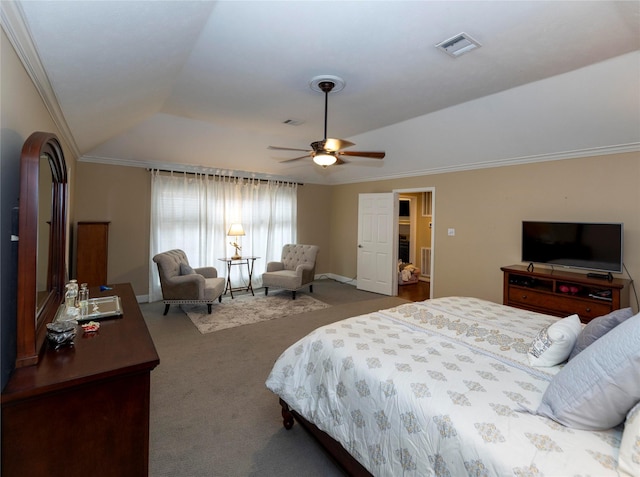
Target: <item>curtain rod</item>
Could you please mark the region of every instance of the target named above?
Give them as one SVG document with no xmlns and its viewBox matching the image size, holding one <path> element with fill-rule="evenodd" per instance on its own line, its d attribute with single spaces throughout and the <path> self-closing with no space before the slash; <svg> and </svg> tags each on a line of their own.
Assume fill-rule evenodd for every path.
<svg viewBox="0 0 640 477">
<path fill-rule="evenodd" d="M 263 178 L 242 176 L 243 175 L 224 174 L 201 171 L 177 170 L 164 169 L 160 168 L 147 168 L 148 171 L 156 171 L 166 173 L 180 173 L 194 175 L 200 174 L 203 175 L 211 176 L 218 179 L 238 179 L 256 181 L 263 183 L 274 182 L 281 182 L 298 185 L 299 186 L 304 186 L 304 183 L 282 179 L 267 179 Z"/>
</svg>

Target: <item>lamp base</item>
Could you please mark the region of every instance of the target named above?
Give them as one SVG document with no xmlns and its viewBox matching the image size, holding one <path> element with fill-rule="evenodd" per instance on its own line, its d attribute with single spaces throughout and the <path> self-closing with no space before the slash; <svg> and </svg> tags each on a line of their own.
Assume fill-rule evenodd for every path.
<svg viewBox="0 0 640 477">
<path fill-rule="evenodd" d="M 235 260 L 240 260 L 242 257 L 240 255 L 236 254 L 230 257 L 232 258 L 230 259 Z"/>
</svg>

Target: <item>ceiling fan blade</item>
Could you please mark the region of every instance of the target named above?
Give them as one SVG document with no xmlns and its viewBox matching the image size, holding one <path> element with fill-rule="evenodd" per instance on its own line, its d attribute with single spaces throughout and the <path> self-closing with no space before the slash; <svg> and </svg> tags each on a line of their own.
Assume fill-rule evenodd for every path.
<svg viewBox="0 0 640 477">
<path fill-rule="evenodd" d="M 268 149 L 273 150 L 284 150 L 295 151 L 312 152 L 307 149 L 292 148 L 275 146 L 268 146 Z"/>
<path fill-rule="evenodd" d="M 320 142 L 325 144 L 323 148 L 328 151 L 336 151 L 356 145 L 349 141 L 344 140 L 335 138 L 328 138 Z"/>
<path fill-rule="evenodd" d="M 284 163 L 291 162 L 306 158 L 313 157 L 309 154 L 306 155 L 297 157 L 289 159 L 287 159 L 279 161 L 277 162 Z"/>
<path fill-rule="evenodd" d="M 338 155 L 364 157 L 374 159 L 383 159 L 385 156 L 385 152 L 380 151 L 380 152 L 371 151 L 367 152 L 361 151 L 339 151 Z"/>
</svg>

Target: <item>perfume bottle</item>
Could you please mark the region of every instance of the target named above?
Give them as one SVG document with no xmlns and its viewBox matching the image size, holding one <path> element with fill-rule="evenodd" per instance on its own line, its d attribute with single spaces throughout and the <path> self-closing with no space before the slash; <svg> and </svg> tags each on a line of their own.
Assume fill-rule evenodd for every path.
<svg viewBox="0 0 640 477">
<path fill-rule="evenodd" d="M 78 287 L 77 280 L 72 280 L 66 285 L 65 300 L 65 319 L 70 320 L 75 320 L 78 314 L 77 303 L 79 289 Z"/>
<path fill-rule="evenodd" d="M 78 288 L 77 280 L 73 279 L 66 285 L 65 302 L 67 309 L 75 308 L 77 303 L 78 293 L 79 289 Z"/>
<path fill-rule="evenodd" d="M 78 298 L 78 303 L 80 310 L 80 315 L 84 317 L 88 314 L 88 308 L 89 292 L 87 283 L 82 283 L 80 287 Z"/>
</svg>

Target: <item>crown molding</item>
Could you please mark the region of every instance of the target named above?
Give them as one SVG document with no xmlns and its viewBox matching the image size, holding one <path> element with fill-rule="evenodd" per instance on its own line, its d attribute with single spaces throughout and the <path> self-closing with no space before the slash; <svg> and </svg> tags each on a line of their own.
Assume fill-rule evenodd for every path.
<svg viewBox="0 0 640 477">
<path fill-rule="evenodd" d="M 370 182 L 394 179 L 404 179 L 424 175 L 431 175 L 491 168 L 560 160 L 583 158 L 596 156 L 620 154 L 635 152 L 640 152 L 640 142 L 626 144 L 591 148 L 553 153 L 535 155 L 496 160 L 473 164 L 465 164 L 420 170 L 404 173 L 393 174 L 385 175 L 385 178 L 375 177 L 365 178 L 361 177 L 356 180 L 345 181 L 341 182 L 332 182 L 332 185 L 338 185 L 365 182 Z"/>
<path fill-rule="evenodd" d="M 145 161 L 86 155 L 82 155 L 78 160 L 78 162 L 96 163 L 110 165 L 162 170 L 165 171 L 195 173 L 220 176 L 226 176 L 249 179 L 256 179 L 269 181 L 297 182 L 289 177 L 270 174 L 258 173 L 246 171 L 215 168 L 193 165 L 170 163 L 149 162 Z"/>
<path fill-rule="evenodd" d="M 341 185 L 365 182 L 383 181 L 395 179 L 404 179 L 412 177 L 458 172 L 482 169 L 551 161 L 628 153 L 633 152 L 640 152 L 640 142 L 626 144 L 583 149 L 497 160 L 474 164 L 467 164 L 427 169 L 395 174 L 389 174 L 384 177 L 360 177 L 356 180 L 340 181 L 333 181 L 329 183 L 316 183 L 320 185 Z M 265 180 L 277 180 L 288 181 L 297 180 L 290 177 L 256 173 L 246 171 L 224 170 L 217 168 L 210 168 L 202 166 L 173 164 L 169 163 L 160 163 L 95 156 L 84 155 L 77 160 L 81 162 L 97 163 L 130 167 L 167 170 L 179 172 L 186 172 L 260 179 Z M 315 182 L 307 180 L 307 184 Z"/>
<path fill-rule="evenodd" d="M 1 1 L 0 6 L 0 23 L 15 51 L 43 101 L 64 142 L 71 148 L 71 154 L 76 157 L 80 157 L 80 152 L 62 111 L 45 70 L 32 40 L 30 32 L 25 20 L 23 12 L 19 2 L 15 1 Z"/>
</svg>

